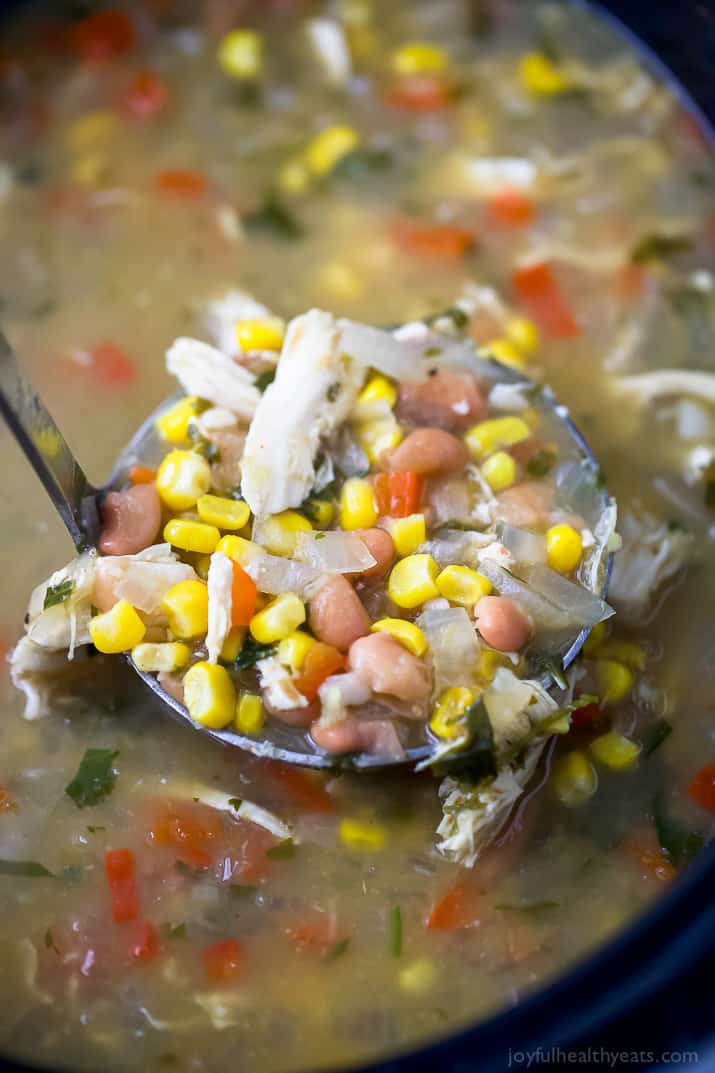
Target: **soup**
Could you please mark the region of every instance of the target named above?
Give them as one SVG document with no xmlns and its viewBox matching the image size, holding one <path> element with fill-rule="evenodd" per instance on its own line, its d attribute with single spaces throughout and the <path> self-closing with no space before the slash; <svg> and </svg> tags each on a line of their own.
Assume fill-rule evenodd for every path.
<svg viewBox="0 0 715 1073">
<path fill-rule="evenodd" d="M 571 681 L 570 724 L 547 744 L 538 768 L 495 840 L 471 854 L 451 841 L 450 819 L 476 810 L 468 787 L 404 769 L 379 775 L 305 771 L 223 747 L 166 719 L 122 660 L 84 653 L 45 680 L 17 663 L 5 682 L 0 808 L 0 877 L 6 908 L 2 930 L 2 1050 L 36 1062 L 79 1069 L 219 1069 L 224 1065 L 285 1071 L 353 1063 L 413 1047 L 513 1002 L 621 927 L 664 888 L 706 841 L 714 803 L 708 667 L 714 388 L 706 371 L 713 331 L 711 258 L 712 164 L 691 120 L 608 31 L 581 10 L 504 5 L 348 3 L 333 16 L 307 5 L 149 4 L 63 18 L 38 7 L 8 26 L 3 39 L 0 226 L 3 323 L 12 343 L 92 477 L 101 481 L 140 421 L 168 392 L 163 355 L 176 336 L 194 336 L 232 351 L 237 320 L 289 319 L 314 306 L 373 324 L 396 324 L 454 310 L 476 345 L 554 389 L 590 442 L 620 508 L 610 622 L 595 628 Z M 68 542 L 9 438 L 4 524 L 8 562 L 3 619 L 7 649 L 20 638 L 28 593 L 72 555 Z M 238 292 L 255 302 L 251 314 L 234 312 Z"/>
</svg>

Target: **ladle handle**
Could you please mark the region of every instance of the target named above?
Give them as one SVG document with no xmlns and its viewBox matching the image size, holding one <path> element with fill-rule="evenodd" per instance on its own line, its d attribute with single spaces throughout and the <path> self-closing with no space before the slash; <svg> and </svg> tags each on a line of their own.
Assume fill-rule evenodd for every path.
<svg viewBox="0 0 715 1073">
<path fill-rule="evenodd" d="M 0 410 L 22 450 L 44 487 L 67 529 L 76 547 L 80 550 L 95 544 L 99 527 L 97 492 L 91 485 L 61 432 L 40 398 L 21 371 L 13 351 L 4 335 L 0 331 Z"/>
</svg>

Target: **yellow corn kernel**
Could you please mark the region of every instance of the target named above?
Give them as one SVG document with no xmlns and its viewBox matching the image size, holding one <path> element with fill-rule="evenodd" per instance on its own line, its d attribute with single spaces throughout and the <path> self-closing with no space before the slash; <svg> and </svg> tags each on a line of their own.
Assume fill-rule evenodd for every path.
<svg viewBox="0 0 715 1073">
<path fill-rule="evenodd" d="M 583 646 L 583 653 L 588 658 L 593 658 L 599 650 L 606 639 L 608 627 L 606 622 L 603 621 L 596 624 L 591 631 Z"/>
<path fill-rule="evenodd" d="M 342 262 L 332 261 L 321 265 L 316 275 L 315 286 L 321 291 L 327 292 L 331 298 L 351 301 L 361 296 L 364 292 L 365 288 L 363 280 L 351 266 Z"/>
<path fill-rule="evenodd" d="M 481 475 L 493 491 L 498 493 L 513 485 L 517 477 L 517 467 L 514 459 L 506 451 L 496 451 L 485 460 L 481 467 Z"/>
<path fill-rule="evenodd" d="M 295 630 L 281 640 L 278 647 L 277 656 L 279 662 L 295 671 L 301 670 L 304 665 L 308 651 L 318 642 L 306 632 L 299 630 Z"/>
<path fill-rule="evenodd" d="M 527 317 L 519 316 L 514 316 L 509 318 L 505 326 L 507 338 L 521 353 L 528 356 L 536 352 L 541 342 L 539 330 L 535 323 Z"/>
<path fill-rule="evenodd" d="M 110 170 L 107 158 L 104 154 L 96 153 L 90 153 L 79 157 L 73 164 L 71 168 L 71 175 L 73 180 L 80 185 L 90 187 L 99 185 L 109 177 Z"/>
<path fill-rule="evenodd" d="M 465 442 L 472 456 L 476 461 L 480 462 L 497 450 L 512 446 L 528 438 L 532 434 L 529 426 L 521 417 L 513 416 L 489 419 L 472 426 L 465 435 Z"/>
<path fill-rule="evenodd" d="M 261 521 L 254 529 L 254 535 L 257 542 L 268 552 L 278 556 L 291 557 L 295 551 L 298 535 L 302 532 L 312 532 L 311 522 L 304 515 L 292 510 L 287 510 Z"/>
<path fill-rule="evenodd" d="M 391 410 L 397 402 L 397 391 L 392 381 L 382 374 L 372 374 L 358 396 L 356 407 L 358 413 L 363 408 L 372 406 L 377 403 L 386 403 Z"/>
<path fill-rule="evenodd" d="M 578 807 L 590 799 L 596 792 L 598 785 L 598 779 L 596 771 L 584 752 L 580 750 L 573 750 L 557 759 L 553 767 L 552 780 L 553 789 L 558 799 L 565 805 L 569 807 Z"/>
<path fill-rule="evenodd" d="M 184 703 L 192 718 L 202 725 L 214 729 L 222 729 L 234 720 L 236 707 L 236 691 L 232 680 L 226 668 L 220 665 L 201 661 L 191 666 L 183 678 L 184 696 Z"/>
<path fill-rule="evenodd" d="M 546 534 L 547 550 L 547 561 L 550 568 L 560 573 L 571 573 L 578 565 L 581 559 L 583 551 L 583 545 L 580 533 L 568 524 L 558 524 L 548 529 Z"/>
<path fill-rule="evenodd" d="M 224 641 L 219 654 L 219 658 L 222 662 L 230 664 L 234 662 L 238 656 L 243 646 L 247 630 L 245 626 L 234 626 L 229 631 Z"/>
<path fill-rule="evenodd" d="M 255 640 L 262 644 L 271 644 L 282 640 L 287 637 L 301 625 L 306 619 L 305 607 L 296 594 L 292 593 L 283 593 L 267 604 L 265 608 L 252 617 L 249 627 L 250 631 Z"/>
<path fill-rule="evenodd" d="M 371 464 L 376 465 L 386 452 L 398 446 L 404 437 L 403 429 L 392 417 L 361 422 L 356 429 L 356 435 L 359 443 L 365 452 Z"/>
<path fill-rule="evenodd" d="M 643 647 L 635 643 L 614 638 L 610 638 L 602 643 L 598 651 L 598 660 L 612 660 L 624 665 L 634 671 L 644 671 L 647 661 L 647 653 Z"/>
<path fill-rule="evenodd" d="M 197 501 L 196 507 L 201 521 L 207 524 L 223 530 L 238 530 L 243 528 L 248 522 L 250 518 L 250 509 L 244 501 L 213 495 L 203 495 Z"/>
<path fill-rule="evenodd" d="M 407 76 L 440 73 L 447 68 L 449 60 L 448 56 L 444 50 L 429 43 L 416 41 L 404 44 L 393 53 L 391 66 L 396 73 L 401 76 Z"/>
<path fill-rule="evenodd" d="M 162 439 L 170 443 L 179 444 L 187 440 L 190 419 L 200 413 L 203 407 L 201 400 L 194 396 L 188 396 L 181 399 L 171 407 L 161 413 L 155 421 L 155 427 Z"/>
<path fill-rule="evenodd" d="M 378 517 L 373 488 L 369 482 L 361 478 L 353 477 L 345 481 L 341 490 L 340 513 L 340 525 L 343 530 L 352 530 L 373 527 Z"/>
<path fill-rule="evenodd" d="M 641 751 L 641 745 L 614 731 L 610 731 L 598 737 L 591 742 L 589 748 L 596 760 L 614 770 L 627 770 L 635 765 Z"/>
<path fill-rule="evenodd" d="M 526 367 L 525 355 L 507 338 L 500 337 L 491 340 L 478 349 L 478 355 L 487 359 L 492 358 L 507 366 L 523 371 Z"/>
<path fill-rule="evenodd" d="M 88 627 L 89 633 L 93 644 L 98 651 L 107 654 L 116 654 L 133 648 L 143 640 L 146 632 L 146 626 L 133 606 L 127 600 L 120 600 L 108 611 L 91 618 Z"/>
<path fill-rule="evenodd" d="M 415 554 L 400 560 L 392 569 L 388 583 L 388 594 L 395 604 L 403 608 L 411 609 L 440 595 L 435 581 L 439 571 L 437 564 L 430 554 Z"/>
<path fill-rule="evenodd" d="M 388 527 L 397 555 L 403 557 L 413 554 L 426 539 L 426 524 L 424 514 L 417 513 L 401 518 L 392 518 L 388 523 Z"/>
<path fill-rule="evenodd" d="M 333 502 L 328 499 L 324 499 L 317 497 L 310 497 L 302 504 L 302 510 L 313 524 L 319 528 L 325 527 L 329 525 L 334 517 L 335 509 Z"/>
<path fill-rule="evenodd" d="M 225 74 L 239 80 L 247 80 L 254 79 L 260 76 L 263 62 L 263 41 L 261 35 L 253 30 L 232 30 L 223 36 L 218 46 L 217 57 L 219 65 Z"/>
<path fill-rule="evenodd" d="M 163 642 L 161 643 L 140 643 L 133 648 L 131 654 L 133 662 L 140 671 L 154 673 L 164 672 L 171 673 L 182 668 L 187 665 L 192 651 L 189 646 L 180 642 Z"/>
<path fill-rule="evenodd" d="M 485 685 L 492 681 L 498 668 L 505 665 L 509 660 L 503 654 L 493 649 L 481 648 L 476 670 L 477 677 L 480 682 Z"/>
<path fill-rule="evenodd" d="M 282 320 L 274 318 L 240 320 L 236 325 L 236 336 L 239 347 L 243 351 L 281 351 L 285 332 L 285 324 Z"/>
<path fill-rule="evenodd" d="M 422 995 L 426 993 L 433 987 L 437 977 L 437 969 L 433 961 L 426 958 L 420 958 L 400 970 L 399 977 L 399 984 L 401 989 L 411 994 Z"/>
<path fill-rule="evenodd" d="M 427 649 L 427 640 L 423 631 L 412 622 L 396 618 L 383 618 L 371 624 L 371 632 L 385 632 L 391 636 L 417 657 L 423 656 Z"/>
<path fill-rule="evenodd" d="M 162 500 L 169 509 L 176 511 L 188 510 L 194 506 L 199 498 L 208 492 L 211 484 L 211 469 L 205 458 L 193 452 L 173 449 L 163 460 L 157 473 L 156 486 Z"/>
<path fill-rule="evenodd" d="M 595 667 L 601 699 L 607 704 L 614 704 L 629 695 L 633 687 L 634 679 L 632 671 L 626 665 L 614 660 L 596 659 Z"/>
<path fill-rule="evenodd" d="M 289 194 L 299 195 L 307 192 L 311 184 L 311 175 L 303 157 L 292 157 L 285 161 L 278 171 L 277 182 L 279 189 Z"/>
<path fill-rule="evenodd" d="M 365 821 L 349 818 L 343 818 L 339 825 L 339 837 L 341 842 L 350 849 L 362 851 L 378 851 L 384 849 L 387 843 L 387 830 L 380 824 L 370 821 Z"/>
<path fill-rule="evenodd" d="M 522 57 L 519 66 L 519 76 L 522 86 L 529 92 L 535 95 L 548 96 L 562 93 L 571 88 L 571 84 L 556 64 L 541 52 L 529 52 Z"/>
<path fill-rule="evenodd" d="M 473 569 L 459 565 L 449 565 L 440 572 L 436 579 L 436 584 L 440 595 L 451 602 L 468 608 L 474 606 L 482 597 L 491 594 L 492 586 L 488 578 Z"/>
<path fill-rule="evenodd" d="M 252 558 L 261 553 L 262 549 L 259 543 L 232 534 L 221 537 L 217 545 L 215 550 L 223 553 L 240 565 L 245 566 Z"/>
<path fill-rule="evenodd" d="M 178 582 L 168 590 L 164 597 L 161 606 L 169 621 L 169 627 L 173 635 L 183 640 L 188 640 L 205 635 L 208 628 L 208 593 L 207 586 L 199 580 L 192 579 Z"/>
<path fill-rule="evenodd" d="M 318 177 L 326 177 L 344 157 L 356 148 L 360 140 L 358 133 L 352 127 L 345 125 L 334 125 L 325 128 L 316 134 L 309 142 L 305 150 L 306 161 L 311 171 Z"/>
<path fill-rule="evenodd" d="M 477 695 L 474 691 L 464 687 L 451 687 L 444 691 L 439 698 L 434 708 L 429 724 L 430 730 L 439 738 L 445 740 L 455 740 L 467 736 L 468 731 L 463 718 L 464 714 L 476 699 Z"/>
<path fill-rule="evenodd" d="M 265 714 L 260 696 L 249 693 L 241 693 L 236 708 L 235 723 L 236 729 L 241 733 L 251 736 L 258 735 L 265 723 Z"/>
<path fill-rule="evenodd" d="M 207 580 L 211 557 L 210 554 L 199 554 L 194 557 L 193 561 L 194 569 L 200 578 L 205 581 Z"/>
<path fill-rule="evenodd" d="M 118 120 L 116 115 L 108 110 L 96 110 L 88 113 L 73 122 L 68 126 L 66 134 L 66 146 L 73 153 L 80 153 L 105 143 L 113 138 L 118 128 Z"/>
<path fill-rule="evenodd" d="M 165 526 L 163 532 L 164 540 L 180 550 L 205 554 L 211 554 L 215 549 L 220 537 L 219 530 L 214 526 L 186 519 L 176 518 L 170 520 Z"/>
</svg>

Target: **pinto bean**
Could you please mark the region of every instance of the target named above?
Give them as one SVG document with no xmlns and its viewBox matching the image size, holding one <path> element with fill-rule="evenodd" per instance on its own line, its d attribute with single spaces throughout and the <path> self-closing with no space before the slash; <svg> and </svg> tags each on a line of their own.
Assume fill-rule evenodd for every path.
<svg viewBox="0 0 715 1073">
<path fill-rule="evenodd" d="M 332 753 L 364 752 L 373 755 L 379 755 L 399 759 L 404 753 L 394 723 L 388 720 L 375 720 L 363 721 L 350 715 L 346 719 L 328 726 L 322 726 L 317 721 L 311 729 L 311 735 L 316 745 Z"/>
<path fill-rule="evenodd" d="M 389 467 L 392 472 L 411 471 L 421 475 L 444 473 L 462 470 L 470 458 L 467 449 L 463 442 L 448 432 L 435 428 L 421 428 L 413 431 L 389 456 Z"/>
<path fill-rule="evenodd" d="M 106 555 L 118 555 L 135 554 L 152 544 L 159 530 L 161 521 L 161 507 L 159 495 L 154 484 L 138 484 L 122 492 L 109 492 L 105 498 L 102 507 L 102 517 L 103 525 L 99 540 L 99 550 Z"/>
<path fill-rule="evenodd" d="M 376 560 L 376 564 L 363 572 L 362 577 L 382 577 L 394 562 L 394 545 L 391 535 L 385 530 L 378 528 L 355 530 L 356 535 L 360 538 Z"/>
<path fill-rule="evenodd" d="M 510 652 L 518 652 L 530 641 L 534 634 L 533 624 L 528 615 L 511 599 L 498 596 L 484 596 L 476 605 L 475 616 L 479 632 L 488 645 L 499 651 Z"/>
<path fill-rule="evenodd" d="M 306 728 L 317 718 L 320 708 L 320 704 L 316 701 L 311 703 L 306 706 L 289 709 L 280 709 L 272 707 L 267 701 L 264 693 L 263 698 L 263 703 L 267 711 L 272 717 L 289 726 L 297 728 Z"/>
<path fill-rule="evenodd" d="M 509 488 L 497 496 L 497 518 L 517 527 L 542 527 L 547 525 L 553 502 L 553 488 L 547 484 L 535 481 L 526 481 Z"/>
<path fill-rule="evenodd" d="M 384 693 L 405 701 L 422 701 L 429 695 L 431 688 L 431 673 L 426 663 L 412 654 L 398 642 L 385 633 L 375 633 L 355 641 L 350 648 L 348 658 L 349 669 L 357 672 L 374 693 Z"/>
<path fill-rule="evenodd" d="M 398 417 L 416 424 L 426 424 L 448 428 L 465 428 L 487 416 L 487 403 L 479 384 L 471 374 L 447 369 L 440 369 L 420 383 L 408 382 L 401 384 L 397 408 Z"/>
<path fill-rule="evenodd" d="M 309 624 L 312 631 L 318 639 L 343 651 L 348 650 L 353 642 L 369 633 L 371 621 L 357 594 L 350 583 L 343 575 L 336 574 L 328 580 L 310 602 Z"/>
</svg>

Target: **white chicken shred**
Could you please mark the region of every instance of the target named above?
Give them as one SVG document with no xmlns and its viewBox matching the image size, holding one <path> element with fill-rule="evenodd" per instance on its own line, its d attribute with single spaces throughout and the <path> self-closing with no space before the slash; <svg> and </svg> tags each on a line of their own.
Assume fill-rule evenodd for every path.
<svg viewBox="0 0 715 1073">
<path fill-rule="evenodd" d="M 344 30 L 340 23 L 333 19 L 324 17 L 314 17 L 306 21 L 306 31 L 313 49 L 322 66 L 327 79 L 332 85 L 339 86 L 343 85 L 351 78 L 352 68 L 350 51 Z"/>
<path fill-rule="evenodd" d="M 208 598 L 208 628 L 206 638 L 206 644 L 209 663 L 217 663 L 221 649 L 231 628 L 232 608 L 233 563 L 223 552 L 214 552 L 210 558 L 207 580 Z"/>
<path fill-rule="evenodd" d="M 655 518 L 647 514 L 639 515 L 627 514 L 622 518 L 619 528 L 623 544 L 614 561 L 614 567 L 608 596 L 616 606 L 618 612 L 631 622 L 642 621 L 647 614 L 657 591 L 684 566 L 692 550 L 693 536 L 682 529 L 658 522 Z"/>
<path fill-rule="evenodd" d="M 276 710 L 289 710 L 308 706 L 308 700 L 298 691 L 288 670 L 276 657 L 271 656 L 257 662 L 256 666 L 264 699 L 268 706 Z"/>
<path fill-rule="evenodd" d="M 251 373 L 214 346 L 188 337 L 177 338 L 166 353 L 166 367 L 168 372 L 176 377 L 187 395 L 193 395 L 212 403 L 216 406 L 230 410 L 243 418 L 250 419 L 256 412 L 261 396 Z"/>
<path fill-rule="evenodd" d="M 236 325 L 239 320 L 272 318 L 273 316 L 269 309 L 246 292 L 233 288 L 220 298 L 209 302 L 205 311 L 204 320 L 207 331 L 217 347 L 229 358 L 235 357 L 239 350 L 236 334 Z"/>
</svg>

